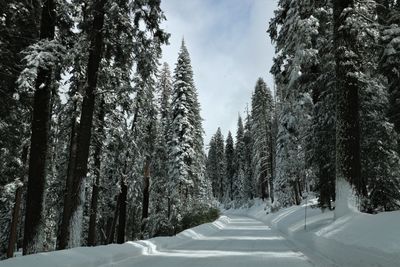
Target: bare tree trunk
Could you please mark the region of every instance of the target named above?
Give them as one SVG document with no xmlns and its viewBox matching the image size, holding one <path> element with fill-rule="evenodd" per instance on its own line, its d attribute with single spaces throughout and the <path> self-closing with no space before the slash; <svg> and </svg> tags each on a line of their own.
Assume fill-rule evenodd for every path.
<svg viewBox="0 0 400 267">
<path fill-rule="evenodd" d="M 17 237 L 17 230 L 19 214 L 21 202 L 23 187 L 22 185 L 19 185 L 16 191 L 15 197 L 15 201 L 12 216 L 12 220 L 10 230 L 9 240 L 8 244 L 7 253 L 7 258 L 9 258 L 13 257 L 15 248 L 15 245 Z"/>
<path fill-rule="evenodd" d="M 121 200 L 120 197 L 118 197 L 116 206 L 114 216 L 112 221 L 111 226 L 108 233 L 107 240 L 107 244 L 113 243 L 114 242 L 115 234 L 115 230 L 118 218 Z"/>
<path fill-rule="evenodd" d="M 274 148 L 273 150 L 274 140 L 273 135 L 274 133 L 272 125 L 273 125 L 273 121 L 271 121 L 271 130 L 270 134 L 269 155 L 270 175 L 269 184 L 269 192 L 268 194 L 271 200 L 271 203 L 274 202 L 273 189 L 274 171 Z"/>
<path fill-rule="evenodd" d="M 42 222 L 44 199 L 48 145 L 50 126 L 51 96 L 52 68 L 43 68 L 39 65 L 38 74 L 35 83 L 35 89 L 33 109 L 31 144 L 29 163 L 28 181 L 27 190 L 24 237 L 23 248 L 23 254 L 25 255 L 38 252 L 40 244 L 40 234 Z M 42 10 L 42 17 L 40 27 L 40 40 L 46 39 L 53 40 L 55 32 L 55 4 L 54 0 L 48 0 L 44 2 Z"/>
<path fill-rule="evenodd" d="M 117 243 L 121 244 L 125 242 L 126 219 L 127 205 L 127 189 L 128 191 L 127 185 L 125 179 L 122 178 L 121 185 L 121 191 L 119 197 L 119 202 L 120 200 L 119 207 L 119 217 L 117 233 Z"/>
<path fill-rule="evenodd" d="M 18 186 L 18 187 L 15 194 L 15 202 L 12 215 L 12 220 L 10 228 L 10 232 L 8 245 L 7 252 L 7 258 L 9 258 L 13 257 L 17 238 L 18 223 L 20 210 L 21 209 L 22 195 L 26 181 L 20 181 L 24 184 Z M 26 170 L 25 164 L 27 163 L 28 147 L 26 144 L 23 148 L 22 153 L 21 159 L 24 167 L 23 169 Z M 25 178 L 25 171 L 23 171 L 22 174 Z"/>
<path fill-rule="evenodd" d="M 90 43 L 89 57 L 87 69 L 87 81 L 83 100 L 77 139 L 76 163 L 73 172 L 73 177 L 71 195 L 71 208 L 69 214 L 66 214 L 69 230 L 66 236 L 60 238 L 67 239 L 69 247 L 75 247 L 80 245 L 82 217 L 84 200 L 84 185 L 87 172 L 90 141 L 91 139 L 94 109 L 97 83 L 98 71 L 102 57 L 103 37 L 102 31 L 104 22 L 104 10 L 105 0 L 96 0 L 94 3 L 93 16 L 92 33 Z M 63 249 L 67 244 L 64 243 L 58 248 Z"/>
<path fill-rule="evenodd" d="M 71 131 L 69 153 L 69 157 L 66 182 L 64 197 L 64 202 L 62 218 L 62 221 L 59 232 L 60 231 L 57 244 L 57 249 L 63 249 L 67 248 L 68 244 L 69 230 L 69 219 L 71 215 L 71 194 L 73 179 L 73 171 L 75 167 L 76 162 L 77 140 L 77 131 L 79 124 L 77 120 L 76 115 L 73 115 L 71 122 L 72 127 Z M 75 111 L 77 108 L 78 103 L 75 103 Z"/>
<path fill-rule="evenodd" d="M 98 116 L 98 122 L 99 124 L 97 128 L 97 140 L 95 149 L 94 154 L 94 163 L 95 171 L 94 169 L 96 179 L 93 184 L 91 204 L 90 211 L 90 215 L 88 235 L 88 246 L 96 246 L 96 226 L 98 205 L 99 189 L 100 180 L 101 174 L 100 170 L 101 166 L 102 139 L 102 135 L 104 126 L 105 108 L 104 98 L 103 97 L 100 104 L 100 108 Z"/>
<path fill-rule="evenodd" d="M 142 211 L 142 218 L 141 231 L 143 235 L 144 230 L 145 232 L 147 222 L 146 221 L 148 217 L 149 213 L 149 196 L 150 176 L 150 159 L 146 159 L 145 165 L 144 168 L 144 181 L 143 192 Z"/>
</svg>

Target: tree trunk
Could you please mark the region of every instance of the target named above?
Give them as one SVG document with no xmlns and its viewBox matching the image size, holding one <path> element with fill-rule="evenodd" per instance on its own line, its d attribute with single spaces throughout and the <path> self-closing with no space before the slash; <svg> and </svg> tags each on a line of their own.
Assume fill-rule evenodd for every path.
<svg viewBox="0 0 400 267">
<path fill-rule="evenodd" d="M 117 222 L 119 216 L 120 205 L 121 201 L 120 196 L 118 196 L 116 206 L 114 215 L 107 237 L 107 244 L 113 243 L 114 241 L 115 234 L 115 230 Z"/>
<path fill-rule="evenodd" d="M 10 232 L 8 245 L 7 252 L 7 258 L 9 258 L 13 257 L 17 238 L 18 223 L 21 205 L 22 199 L 22 194 L 24 189 L 24 185 L 26 182 L 24 178 L 23 184 L 18 186 L 18 187 L 15 194 L 15 202 L 12 215 L 12 220 L 10 228 Z M 22 153 L 21 159 L 24 167 L 23 169 L 26 170 L 25 164 L 27 163 L 28 147 L 26 144 L 23 148 Z M 25 177 L 26 173 L 23 171 L 21 176 Z"/>
<path fill-rule="evenodd" d="M 334 0 L 334 41 L 336 65 L 336 145 L 336 191 L 337 191 L 335 216 L 338 217 L 348 208 L 347 204 L 348 190 L 346 184 L 349 183 L 353 185 L 359 195 L 366 193 L 365 183 L 361 179 L 360 142 L 359 109 L 359 90 L 358 81 L 356 75 L 360 63 L 356 49 L 357 42 L 352 37 L 348 27 L 342 27 L 349 13 L 342 15 L 344 9 L 354 7 L 354 0 Z"/>
<path fill-rule="evenodd" d="M 269 146 L 269 162 L 270 170 L 269 189 L 269 196 L 272 204 L 274 202 L 273 189 L 274 171 L 274 151 L 273 146 L 274 142 L 273 135 L 273 131 L 272 127 L 273 121 L 271 123 L 271 130 L 269 140 L 270 141 Z"/>
<path fill-rule="evenodd" d="M 121 179 L 121 191 L 119 197 L 119 202 L 120 200 L 119 207 L 119 217 L 117 233 L 117 243 L 121 244 L 125 242 L 126 219 L 127 205 L 127 189 L 128 191 L 127 185 L 125 179 Z"/>
<path fill-rule="evenodd" d="M 15 201 L 12 216 L 12 220 L 10 230 L 9 240 L 8 244 L 7 253 L 7 258 L 12 258 L 14 254 L 15 249 L 15 245 L 17 237 L 17 230 L 19 214 L 21 202 L 23 187 L 23 185 L 19 185 L 16 191 L 15 196 Z"/>
<path fill-rule="evenodd" d="M 143 234 L 146 228 L 147 223 L 146 221 L 148 217 L 149 213 L 149 196 L 150 176 L 150 159 L 146 159 L 144 170 L 144 183 L 143 192 L 142 211 L 142 219 L 141 230 L 142 234 Z"/>
<path fill-rule="evenodd" d="M 48 68 L 44 69 L 39 65 L 37 77 L 35 83 L 35 89 L 33 109 L 31 144 L 29 163 L 28 181 L 27 190 L 23 252 L 24 255 L 38 252 L 40 244 L 40 236 L 43 212 L 45 183 L 46 183 L 46 171 L 48 144 L 50 125 L 49 121 L 51 109 L 50 105 L 51 97 L 52 68 Z M 44 2 L 42 10 L 40 29 L 40 39 L 46 39 L 53 40 L 55 32 L 55 5 L 54 0 L 48 0 Z"/>
<path fill-rule="evenodd" d="M 84 97 L 83 98 L 77 141 L 76 162 L 73 174 L 73 179 L 71 195 L 71 211 L 68 215 L 69 228 L 69 247 L 75 247 L 81 245 L 81 228 L 83 212 L 83 207 L 85 198 L 84 196 L 85 188 L 84 188 L 88 165 L 89 149 L 91 137 L 94 111 L 98 72 L 102 56 L 103 38 L 104 10 L 105 0 L 98 0 L 94 2 L 92 32 L 89 53 L 89 57 L 87 69 L 87 79 Z"/>
<path fill-rule="evenodd" d="M 98 122 L 99 124 L 97 130 L 97 136 L 96 145 L 94 153 L 94 165 L 95 169 L 94 170 L 96 179 L 93 184 L 91 204 L 90 211 L 90 215 L 88 235 L 88 240 L 87 242 L 88 246 L 96 246 L 96 229 L 97 213 L 98 205 L 99 187 L 101 174 L 100 170 L 101 166 L 102 139 L 102 135 L 104 126 L 105 108 L 104 98 L 103 97 L 100 104 L 100 108 L 98 116 Z"/>
<path fill-rule="evenodd" d="M 68 244 L 69 232 L 69 219 L 71 215 L 71 193 L 73 181 L 73 171 L 75 167 L 76 162 L 77 140 L 77 130 L 79 126 L 78 120 L 74 114 L 71 120 L 72 127 L 71 131 L 69 153 L 69 157 L 66 182 L 64 197 L 64 202 L 62 218 L 62 222 L 60 228 L 60 235 L 58 239 L 57 245 L 57 249 L 63 249 L 67 248 Z M 75 103 L 75 108 L 74 106 L 75 112 L 79 103 Z"/>
</svg>

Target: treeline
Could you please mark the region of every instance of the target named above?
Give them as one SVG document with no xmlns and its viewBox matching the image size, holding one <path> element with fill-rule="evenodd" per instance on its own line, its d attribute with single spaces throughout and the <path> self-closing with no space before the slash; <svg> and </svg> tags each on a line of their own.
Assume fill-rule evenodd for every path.
<svg viewBox="0 0 400 267">
<path fill-rule="evenodd" d="M 59 1 L 51 0 L 37 1 L 18 0 L 1 2 L 0 25 L 0 214 L 0 258 L 13 256 L 15 250 L 22 248 L 23 254 L 87 245 L 91 246 L 155 236 L 173 234 L 191 225 L 187 222 L 189 217 L 209 212 L 211 185 L 205 178 L 202 122 L 189 54 L 183 41 L 172 77 L 167 63 L 160 68 L 161 46 L 167 44 L 169 35 L 159 26 L 165 19 L 159 0 L 130 1 L 93 0 L 83 1 Z"/>
<path fill-rule="evenodd" d="M 232 178 L 235 188 L 243 188 L 232 194 L 239 202 L 245 197 L 271 197 L 274 207 L 283 207 L 300 203 L 305 192 L 313 192 L 318 196 L 320 208 L 334 209 L 336 204 L 336 212 L 347 208 L 349 184 L 357 197 L 360 210 L 371 213 L 400 209 L 400 160 L 399 156 L 400 112 L 399 66 L 400 6 L 399 1 L 385 0 L 368 0 L 295 1 L 281 0 L 267 30 L 276 47 L 276 54 L 271 72 L 274 76 L 276 85 L 275 100 L 272 104 L 270 98 L 263 100 L 257 93 L 259 81 L 252 99 L 252 110 L 247 117 L 245 130 L 239 121 L 235 151 L 234 176 L 230 170 L 230 156 L 224 155 L 222 136 L 218 131 L 211 142 L 208 161 L 209 170 L 218 170 L 212 181 L 221 190 L 214 190 L 214 195 L 220 199 L 232 198 L 229 192 Z M 272 130 L 263 127 L 253 106 L 257 100 L 265 104 L 264 112 L 268 115 L 268 125 L 272 125 Z M 262 153 L 273 156 L 264 164 Z M 231 150 L 227 137 L 225 154 Z M 257 170 L 257 166 L 263 166 L 267 174 L 261 174 L 263 169 Z M 243 131 L 246 148 L 242 149 Z M 240 178 L 244 172 L 244 181 Z M 271 112 L 270 106 L 275 107 Z"/>
<path fill-rule="evenodd" d="M 267 86 L 265 82 L 260 78 L 256 84 L 251 103 L 251 110 L 247 112 L 244 124 L 240 115 L 238 121 L 235 142 L 233 140 L 231 132 L 229 132 L 225 141 L 219 128 L 210 141 L 206 166 L 209 179 L 212 183 L 213 195 L 220 203 L 224 203 L 228 207 L 237 207 L 247 203 L 251 199 L 258 197 L 264 199 L 273 199 L 274 147 L 275 142 L 274 138 L 274 103 L 271 91 Z"/>
</svg>

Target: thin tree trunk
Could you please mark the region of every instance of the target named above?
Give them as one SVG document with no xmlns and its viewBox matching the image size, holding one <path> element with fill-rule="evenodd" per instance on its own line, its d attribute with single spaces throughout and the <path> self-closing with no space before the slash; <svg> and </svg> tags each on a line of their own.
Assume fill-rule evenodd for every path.
<svg viewBox="0 0 400 267">
<path fill-rule="evenodd" d="M 38 252 L 40 244 L 40 238 L 41 226 L 43 219 L 44 198 L 48 144 L 50 127 L 50 121 L 49 121 L 51 109 L 50 105 L 51 101 L 52 68 L 45 69 L 39 66 L 38 73 L 35 83 L 35 89 L 33 109 L 31 144 L 29 163 L 28 181 L 27 190 L 24 234 L 23 251 L 24 255 Z M 55 4 L 54 0 L 48 0 L 44 2 L 42 10 L 40 29 L 40 40 L 46 39 L 53 40 L 55 32 Z"/>
<path fill-rule="evenodd" d="M 114 242 L 115 234 L 115 230 L 118 218 L 121 200 L 120 197 L 118 197 L 116 206 L 114 216 L 112 222 L 107 238 L 107 244 L 113 243 Z"/>
<path fill-rule="evenodd" d="M 71 131 L 69 153 L 69 157 L 66 182 L 64 197 L 64 202 L 62 218 L 62 222 L 60 228 L 60 234 L 57 245 L 57 249 L 63 249 L 67 248 L 68 244 L 69 232 L 69 219 L 71 215 L 71 193 L 73 181 L 73 171 L 75 167 L 76 162 L 77 140 L 77 130 L 79 126 L 78 120 L 74 114 L 71 120 L 72 127 Z M 75 103 L 75 111 L 77 108 L 78 103 Z"/>
<path fill-rule="evenodd" d="M 271 200 L 271 203 L 274 202 L 273 189 L 274 171 L 274 161 L 273 138 L 273 131 L 272 126 L 273 122 L 271 122 L 271 128 L 270 135 L 269 140 L 270 138 L 269 151 L 269 159 L 270 171 L 269 186 L 269 190 L 268 194 Z"/>
<path fill-rule="evenodd" d="M 91 204 L 90 211 L 90 215 L 88 235 L 88 246 L 96 246 L 96 226 L 98 205 L 99 189 L 100 180 L 101 174 L 100 170 L 101 166 L 102 139 L 102 135 L 104 126 L 105 108 L 104 98 L 103 97 L 100 104 L 100 108 L 98 116 L 98 122 L 99 124 L 97 130 L 97 140 L 95 149 L 94 154 L 94 170 L 96 179 L 93 184 Z"/>
<path fill-rule="evenodd" d="M 120 244 L 125 242 L 126 224 L 127 202 L 127 197 L 128 187 L 126 177 L 124 177 L 127 172 L 127 161 L 130 157 L 130 152 L 131 151 L 127 150 L 125 163 L 123 177 L 121 177 L 121 191 L 118 198 L 119 200 L 119 219 L 117 233 L 117 243 L 121 243 Z M 136 106 L 134 116 L 133 118 L 131 130 L 134 134 L 135 137 L 136 135 L 135 129 L 138 116 L 139 108 L 140 107 L 139 102 L 136 102 Z"/>
<path fill-rule="evenodd" d="M 142 235 L 144 231 L 145 231 L 147 222 L 146 221 L 148 217 L 149 213 L 149 196 L 150 176 L 150 159 L 146 159 L 144 170 L 144 183 L 143 192 L 142 211 L 142 220 L 141 229 Z"/>
<path fill-rule="evenodd" d="M 74 247 L 79 246 L 81 241 L 81 228 L 83 212 L 84 196 L 84 185 L 87 172 L 90 142 L 91 138 L 96 91 L 98 72 L 102 56 L 103 38 L 102 32 L 104 21 L 104 10 L 105 0 L 98 0 L 94 2 L 93 19 L 92 34 L 90 44 L 89 57 L 87 69 L 87 79 L 84 97 L 83 98 L 81 115 L 77 141 L 76 163 L 73 173 L 73 181 L 71 195 L 71 211 L 68 215 L 69 228 L 69 246 Z"/>
<path fill-rule="evenodd" d="M 125 179 L 122 178 L 121 183 L 121 191 L 119 197 L 119 202 L 120 200 L 119 207 L 119 216 L 117 234 L 117 243 L 121 244 L 125 242 L 125 236 L 126 222 L 127 202 L 127 189 L 128 191 L 127 185 Z"/>
<path fill-rule="evenodd" d="M 110 236 L 111 230 L 113 219 L 115 217 L 109 217 L 108 219 L 107 217 L 106 227 L 105 231 L 106 230 L 105 234 L 103 238 L 103 244 L 108 244 L 108 237 Z"/>
<path fill-rule="evenodd" d="M 26 182 L 24 178 L 23 184 L 18 186 L 18 187 L 15 194 L 15 202 L 12 215 L 12 220 L 10 228 L 10 232 L 8 245 L 7 252 L 7 258 L 11 258 L 14 254 L 17 237 L 18 224 L 20 209 L 21 209 L 22 195 L 24 189 L 24 185 Z M 24 167 L 27 162 L 28 148 L 27 144 L 23 147 L 21 159 Z M 22 174 L 25 178 L 25 171 L 23 171 Z M 22 169 L 26 170 L 26 166 Z"/>
<path fill-rule="evenodd" d="M 22 185 L 19 185 L 16 191 L 15 198 L 15 202 L 12 215 L 12 220 L 10 230 L 9 240 L 8 244 L 7 253 L 7 258 L 9 258 L 13 257 L 15 249 L 15 245 L 17 237 L 17 230 L 19 214 L 21 202 L 23 187 Z"/>
</svg>

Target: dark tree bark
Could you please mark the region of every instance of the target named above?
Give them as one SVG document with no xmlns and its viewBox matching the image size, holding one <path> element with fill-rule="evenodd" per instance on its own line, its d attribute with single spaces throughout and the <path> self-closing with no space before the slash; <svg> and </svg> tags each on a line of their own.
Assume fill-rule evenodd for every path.
<svg viewBox="0 0 400 267">
<path fill-rule="evenodd" d="M 264 200 L 268 198 L 268 193 L 267 195 L 269 180 L 268 182 L 268 178 L 267 176 L 268 174 L 265 168 L 260 174 L 260 178 L 259 179 L 261 195 L 262 200 Z"/>
<path fill-rule="evenodd" d="M 7 253 L 7 258 L 9 258 L 13 257 L 15 249 L 15 245 L 17 237 L 17 230 L 19 214 L 21 202 L 23 187 L 21 184 L 17 189 L 16 192 L 15 201 L 12 216 L 12 220 L 10 230 L 9 240 L 8 244 Z"/>
<path fill-rule="evenodd" d="M 24 190 L 24 185 L 27 181 L 21 181 L 24 183 L 18 187 L 15 194 L 15 201 L 12 216 L 12 220 L 10 228 L 10 232 L 8 245 L 7 252 L 7 258 L 9 258 L 13 257 L 14 253 L 17 236 L 18 223 L 21 206 L 22 198 L 22 194 Z M 23 164 L 25 165 L 27 163 L 28 147 L 26 144 L 23 148 L 22 153 L 21 159 Z M 26 168 L 25 166 L 23 171 L 22 174 L 25 178 L 26 173 L 25 172 Z"/>
<path fill-rule="evenodd" d="M 128 188 L 125 179 L 121 178 L 121 191 L 119 195 L 119 216 L 117 234 L 117 243 L 121 244 L 125 242 L 126 219 L 127 205 L 127 194 Z"/>
<path fill-rule="evenodd" d="M 93 184 L 91 204 L 90 211 L 90 215 L 88 235 L 88 240 L 87 242 L 88 246 L 96 246 L 96 226 L 98 205 L 99 189 L 101 174 L 100 170 L 101 166 L 102 139 L 103 130 L 104 126 L 105 108 L 104 98 L 102 98 L 99 111 L 98 117 L 97 136 L 96 145 L 94 153 L 94 165 L 95 169 L 94 170 L 96 179 Z"/>
<path fill-rule="evenodd" d="M 150 159 L 146 159 L 145 165 L 144 168 L 144 181 L 143 192 L 142 211 L 142 217 L 141 230 L 142 234 L 143 234 L 146 228 L 146 223 L 149 213 L 149 196 L 150 176 Z"/>
<path fill-rule="evenodd" d="M 69 226 L 69 219 L 71 215 L 71 193 L 73 181 L 73 171 L 75 167 L 76 162 L 77 140 L 77 130 L 79 126 L 78 120 L 74 114 L 71 120 L 71 133 L 70 138 L 69 157 L 67 173 L 63 207 L 62 222 L 60 228 L 60 234 L 58 238 L 57 249 L 63 249 L 68 246 Z M 78 103 L 75 102 L 75 106 L 74 108 L 76 112 Z"/>
<path fill-rule="evenodd" d="M 37 77 L 35 83 L 35 89 L 33 109 L 31 144 L 29 163 L 28 181 L 27 190 L 23 252 L 24 256 L 25 255 L 37 252 L 39 248 L 38 239 L 41 230 L 43 207 L 46 172 L 47 157 L 49 133 L 50 129 L 51 95 L 52 70 L 49 68 L 43 68 L 39 66 Z M 55 10 L 55 2 L 52 0 L 47 0 L 43 4 L 40 27 L 40 39 L 53 39 L 55 32 L 55 21 L 56 17 Z"/>
<path fill-rule="evenodd" d="M 69 241 L 60 243 L 59 249 L 65 249 L 67 244 L 73 247 L 80 245 L 80 240 L 71 240 L 72 236 L 78 238 L 81 236 L 79 224 L 81 224 L 82 219 L 79 210 L 83 208 L 84 196 L 84 192 L 83 183 L 87 173 L 87 169 L 89 153 L 89 149 L 92 131 L 93 117 L 95 102 L 98 72 L 102 56 L 103 40 L 103 35 L 102 31 L 104 22 L 104 7 L 106 0 L 94 0 L 93 16 L 92 33 L 90 39 L 89 59 L 87 69 L 87 78 L 83 100 L 77 139 L 77 146 L 75 166 L 73 170 L 73 177 L 70 204 L 70 210 L 69 214 L 65 214 L 69 229 L 65 236 L 59 237 L 63 240 Z M 70 226 L 76 225 L 75 229 Z M 75 234 L 71 235 L 72 231 Z"/>
<path fill-rule="evenodd" d="M 127 161 L 131 156 L 129 149 L 126 153 L 125 158 L 126 158 L 124 168 L 124 174 L 121 178 L 121 191 L 119 194 L 118 199 L 119 203 L 118 208 L 119 212 L 119 217 L 117 233 L 117 243 L 125 243 L 126 224 L 127 202 L 127 197 L 128 187 L 125 175 L 126 175 L 128 170 Z M 136 134 L 136 124 L 138 117 L 140 106 L 140 99 L 136 103 L 135 111 L 132 123 L 131 131 L 132 131 L 134 136 L 138 135 Z"/>
<path fill-rule="evenodd" d="M 272 128 L 273 123 L 274 119 L 271 122 L 271 131 L 269 139 L 270 143 L 269 144 L 269 160 L 270 170 L 269 189 L 269 196 L 271 200 L 271 204 L 272 203 L 274 202 L 273 189 L 274 171 L 274 147 L 273 149 L 274 140 L 273 136 L 274 132 Z"/>
<path fill-rule="evenodd" d="M 356 52 L 356 48 L 357 40 L 352 36 L 348 27 L 343 27 L 347 16 L 351 15 L 351 11 L 343 15 L 343 10 L 347 8 L 354 8 L 354 0 L 334 0 L 334 42 L 336 65 L 336 170 L 337 200 L 346 196 L 343 195 L 345 190 L 341 187 L 345 181 L 353 185 L 359 195 L 366 195 L 366 187 L 364 182 L 361 178 L 360 143 L 359 108 L 359 85 L 358 80 L 355 74 L 358 70 L 360 61 Z"/>
</svg>

